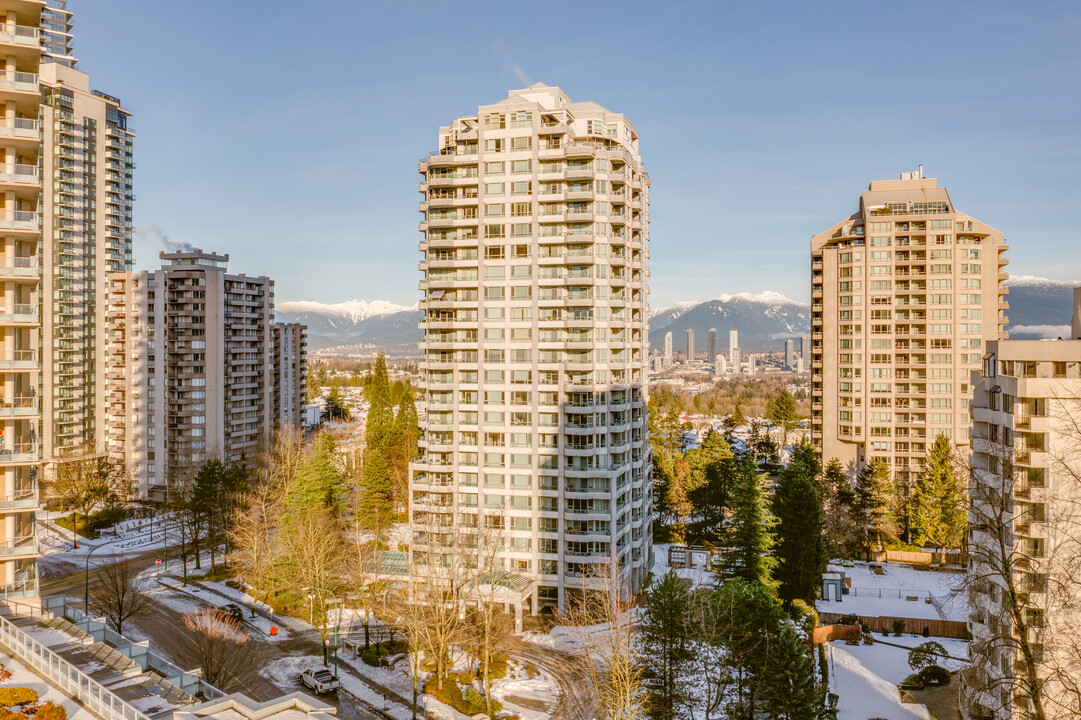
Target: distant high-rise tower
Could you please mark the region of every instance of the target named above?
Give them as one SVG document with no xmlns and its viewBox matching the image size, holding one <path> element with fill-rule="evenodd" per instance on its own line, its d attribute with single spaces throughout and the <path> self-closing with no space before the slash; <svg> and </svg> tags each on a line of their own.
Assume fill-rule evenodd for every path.
<svg viewBox="0 0 1081 720">
<path fill-rule="evenodd" d="M 725 355 L 719 354 L 714 356 L 714 370 L 715 374 L 720 375 L 727 373 L 727 359 Z"/>
<path fill-rule="evenodd" d="M 756 357 L 754 353 L 750 353 L 747 357 L 747 374 L 754 375 L 756 371 Z"/>
<path fill-rule="evenodd" d="M 712 363 L 715 359 L 717 354 L 718 345 L 717 340 L 717 332 L 716 328 L 710 328 L 708 332 L 707 353 L 707 361 Z"/>
<path fill-rule="evenodd" d="M 688 364 L 693 363 L 695 359 L 695 333 L 693 329 L 686 329 L 687 347 L 687 352 L 686 350 Z"/>
<path fill-rule="evenodd" d="M 666 366 L 672 366 L 673 346 L 673 333 L 669 331 L 665 334 L 664 349 L 664 361 Z"/>
<path fill-rule="evenodd" d="M 784 348 L 785 356 L 785 368 L 788 370 L 794 370 L 795 366 L 795 349 L 794 351 L 795 344 L 793 339 L 786 339 Z"/>
<path fill-rule="evenodd" d="M 738 331 L 734 329 L 729 331 L 729 362 L 736 368 L 736 372 L 739 372 L 738 358 L 739 354 Z"/>
<path fill-rule="evenodd" d="M 804 366 L 808 368 L 810 363 L 811 343 L 810 338 L 806 336 L 800 336 L 800 356 L 804 361 Z"/>
<path fill-rule="evenodd" d="M 836 457 L 846 466 L 859 467 L 873 458 L 884 458 L 902 489 L 912 484 L 937 434 L 946 434 L 958 445 L 969 445 L 970 373 L 978 368 L 987 343 L 1004 335 L 1006 246 L 1002 233 L 956 210 L 946 189 L 938 186 L 936 180 L 922 177 L 922 170 L 893 181 L 874 181 L 861 196 L 857 212 L 811 239 L 812 302 L 812 437 L 825 460 Z"/>
<path fill-rule="evenodd" d="M 299 428 L 303 400 L 304 326 L 273 324 L 273 282 L 270 278 L 227 273 L 228 256 L 196 250 L 160 253 L 162 267 L 158 270 L 110 274 L 108 290 L 109 355 L 111 360 L 108 389 L 109 452 L 123 461 L 141 497 L 156 500 L 168 499 L 171 489 L 181 486 L 212 456 L 226 462 L 253 461 L 284 422 Z"/>
<path fill-rule="evenodd" d="M 618 563 L 620 582 L 631 593 L 641 590 L 651 566 L 651 457 L 647 425 L 648 379 L 648 179 L 639 156 L 637 131 L 625 117 L 591 102 L 573 102 L 558 88 L 537 84 L 454 120 L 438 132 L 438 151 L 420 161 L 423 221 L 421 303 L 422 455 L 410 465 L 411 559 L 416 572 L 438 578 L 442 568 L 461 560 L 480 527 L 500 532 L 499 567 L 508 574 L 501 584 L 535 612 L 543 605 L 566 607 L 566 598 L 594 586 L 606 568 Z"/>
</svg>

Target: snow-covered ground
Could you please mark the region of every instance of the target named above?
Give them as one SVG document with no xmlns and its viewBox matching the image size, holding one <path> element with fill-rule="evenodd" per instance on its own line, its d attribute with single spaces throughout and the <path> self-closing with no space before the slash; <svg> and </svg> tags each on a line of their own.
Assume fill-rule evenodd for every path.
<svg viewBox="0 0 1081 720">
<path fill-rule="evenodd" d="M 504 710 L 516 713 L 523 720 L 547 720 L 558 702 L 559 689 L 551 679 L 542 673 L 531 678 L 527 671 L 516 663 L 511 663 L 506 677 L 492 682 L 492 696 L 504 705 Z"/>
<path fill-rule="evenodd" d="M 293 692 L 304 689 L 299 680 L 300 673 L 306 669 L 323 665 L 321 656 L 310 655 L 308 656 L 289 656 L 272 661 L 260 669 L 259 673 L 284 692 Z M 383 709 L 392 716 L 404 720 L 412 717 L 409 709 L 383 699 L 382 695 L 374 691 L 362 681 L 347 673 L 339 672 L 339 678 L 343 690 L 378 709 Z"/>
<path fill-rule="evenodd" d="M 838 695 L 838 720 L 867 720 L 872 717 L 886 720 L 931 720 L 924 705 L 902 703 L 897 685 L 913 672 L 907 664 L 907 650 L 877 642 L 872 645 L 850 646 L 838 641 L 827 644 L 830 663 L 830 690 Z M 936 638 L 952 657 L 967 658 L 967 645 L 964 641 Z M 890 638 L 889 642 L 912 647 L 926 641 L 922 638 Z M 944 659 L 940 664 L 950 670 L 957 670 L 964 663 Z"/>
<path fill-rule="evenodd" d="M 690 568 L 672 568 L 678 577 L 690 580 L 693 587 L 706 587 L 713 586 L 716 582 L 716 576 L 708 569 L 705 553 L 695 553 L 692 559 L 695 565 Z M 658 544 L 653 547 L 653 561 L 652 572 L 654 577 L 658 578 L 669 571 L 668 556 L 670 544 Z"/>
<path fill-rule="evenodd" d="M 842 597 L 841 601 L 817 601 L 816 606 L 819 611 L 842 614 L 854 614 L 870 617 L 884 616 L 965 621 L 970 611 L 964 585 L 965 575 L 963 571 L 934 570 L 893 563 L 877 563 L 883 570 L 882 576 L 872 572 L 869 563 L 857 563 L 851 568 L 829 565 L 830 572 L 843 572 L 852 579 L 850 592 Z"/>
</svg>

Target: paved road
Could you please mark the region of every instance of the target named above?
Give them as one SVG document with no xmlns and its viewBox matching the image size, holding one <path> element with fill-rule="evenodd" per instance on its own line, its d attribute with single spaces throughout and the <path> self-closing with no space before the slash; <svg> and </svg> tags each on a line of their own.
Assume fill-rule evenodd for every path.
<svg viewBox="0 0 1081 720">
<path fill-rule="evenodd" d="M 278 659 L 289 656 L 321 655 L 321 641 L 317 631 L 298 632 L 295 628 L 291 638 L 278 642 L 271 641 L 246 623 L 250 639 L 254 644 L 251 672 L 238 673 L 236 680 L 246 694 L 257 700 L 266 700 L 301 688 L 298 682 L 295 688 L 279 688 L 253 670 Z M 159 591 L 151 594 L 152 606 L 147 614 L 129 622 L 136 632 L 131 633 L 148 638 L 153 650 L 180 667 L 185 667 L 182 639 L 186 630 L 183 623 L 183 614 L 161 601 L 164 593 L 176 597 L 185 597 L 181 592 L 164 587 Z M 41 584 L 42 596 L 65 595 L 83 598 L 85 569 L 66 563 L 56 565 L 59 572 L 66 572 Z M 337 717 L 346 720 L 380 720 L 384 715 L 363 700 L 345 691 L 335 694 L 323 695 L 319 699 L 337 708 Z M 140 572 L 153 566 L 155 557 L 161 552 L 150 550 L 119 561 Z M 340 672 L 347 672 L 358 677 L 393 701 L 400 699 L 402 704 L 409 705 L 404 700 L 340 665 Z M 89 573 L 91 586 L 102 569 L 93 557 Z"/>
</svg>

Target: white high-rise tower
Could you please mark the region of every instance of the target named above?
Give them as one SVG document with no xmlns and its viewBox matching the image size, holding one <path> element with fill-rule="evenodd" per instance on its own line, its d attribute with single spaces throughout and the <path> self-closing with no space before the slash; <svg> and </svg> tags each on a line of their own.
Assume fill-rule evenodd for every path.
<svg viewBox="0 0 1081 720">
<path fill-rule="evenodd" d="M 623 585 L 632 592 L 641 589 L 650 566 L 651 456 L 647 434 L 648 306 L 648 179 L 638 155 L 638 133 L 625 117 L 591 102 L 574 103 L 558 88 L 537 84 L 440 128 L 438 151 L 421 161 L 423 308 L 423 454 L 410 468 L 412 560 L 418 572 L 450 563 L 476 527 L 505 535 L 502 565 L 525 606 L 565 605 L 566 595 L 590 586 L 605 565 L 617 561 Z"/>
</svg>

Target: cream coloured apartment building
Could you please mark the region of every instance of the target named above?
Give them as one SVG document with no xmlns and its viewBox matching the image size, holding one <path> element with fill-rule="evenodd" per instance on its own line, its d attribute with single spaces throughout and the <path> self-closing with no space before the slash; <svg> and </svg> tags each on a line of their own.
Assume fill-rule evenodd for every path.
<svg viewBox="0 0 1081 720">
<path fill-rule="evenodd" d="M 1042 688 L 1040 696 L 1045 718 L 1060 720 L 1081 716 L 1081 606 L 1078 602 L 1078 573 L 1081 568 L 1081 404 L 1081 290 L 1076 289 L 1072 339 L 1052 341 L 1004 341 L 987 343 L 982 371 L 973 374 L 973 439 L 969 553 L 971 666 L 965 670 L 961 687 L 963 716 L 971 720 L 1009 720 L 1030 717 L 1035 708 L 1025 681 L 1030 661 Z"/>
<path fill-rule="evenodd" d="M 186 482 L 208 458 L 219 458 L 226 462 L 255 462 L 284 416 L 299 417 L 301 397 L 293 388 L 288 398 L 278 395 L 276 348 L 281 346 L 281 329 L 275 330 L 273 322 L 273 280 L 227 272 L 228 256 L 193 250 L 160 253 L 162 266 L 159 270 L 111 274 L 108 289 L 109 384 L 108 397 L 109 453 L 126 464 L 141 498 L 153 500 L 167 499 L 170 484 Z M 285 348 L 290 356 L 304 352 L 303 325 L 284 331 L 295 340 Z M 294 373 L 304 366 L 304 358 L 288 358 Z"/>
<path fill-rule="evenodd" d="M 961 447 L 969 444 L 970 372 L 979 366 L 987 342 L 1004 337 L 1006 245 L 1001 232 L 957 210 L 945 188 L 923 175 L 921 171 L 903 174 L 900 180 L 872 182 L 860 197 L 858 211 L 811 239 L 812 310 L 811 320 L 812 438 L 826 460 L 836 457 L 853 472 L 873 458 L 884 458 L 902 489 L 913 482 L 936 435 L 947 434 Z"/>
<path fill-rule="evenodd" d="M 592 102 L 573 102 L 558 88 L 537 84 L 457 119 L 439 131 L 438 150 L 420 161 L 422 283 L 422 456 L 410 466 L 412 560 L 419 569 L 453 562 L 452 535 L 493 529 L 506 538 L 501 560 L 531 609 L 564 604 L 567 594 L 590 584 L 603 567 L 617 561 L 624 588 L 640 590 L 651 563 L 651 455 L 647 436 L 648 304 L 648 179 L 638 154 L 638 134 L 627 119 Z"/>
</svg>

